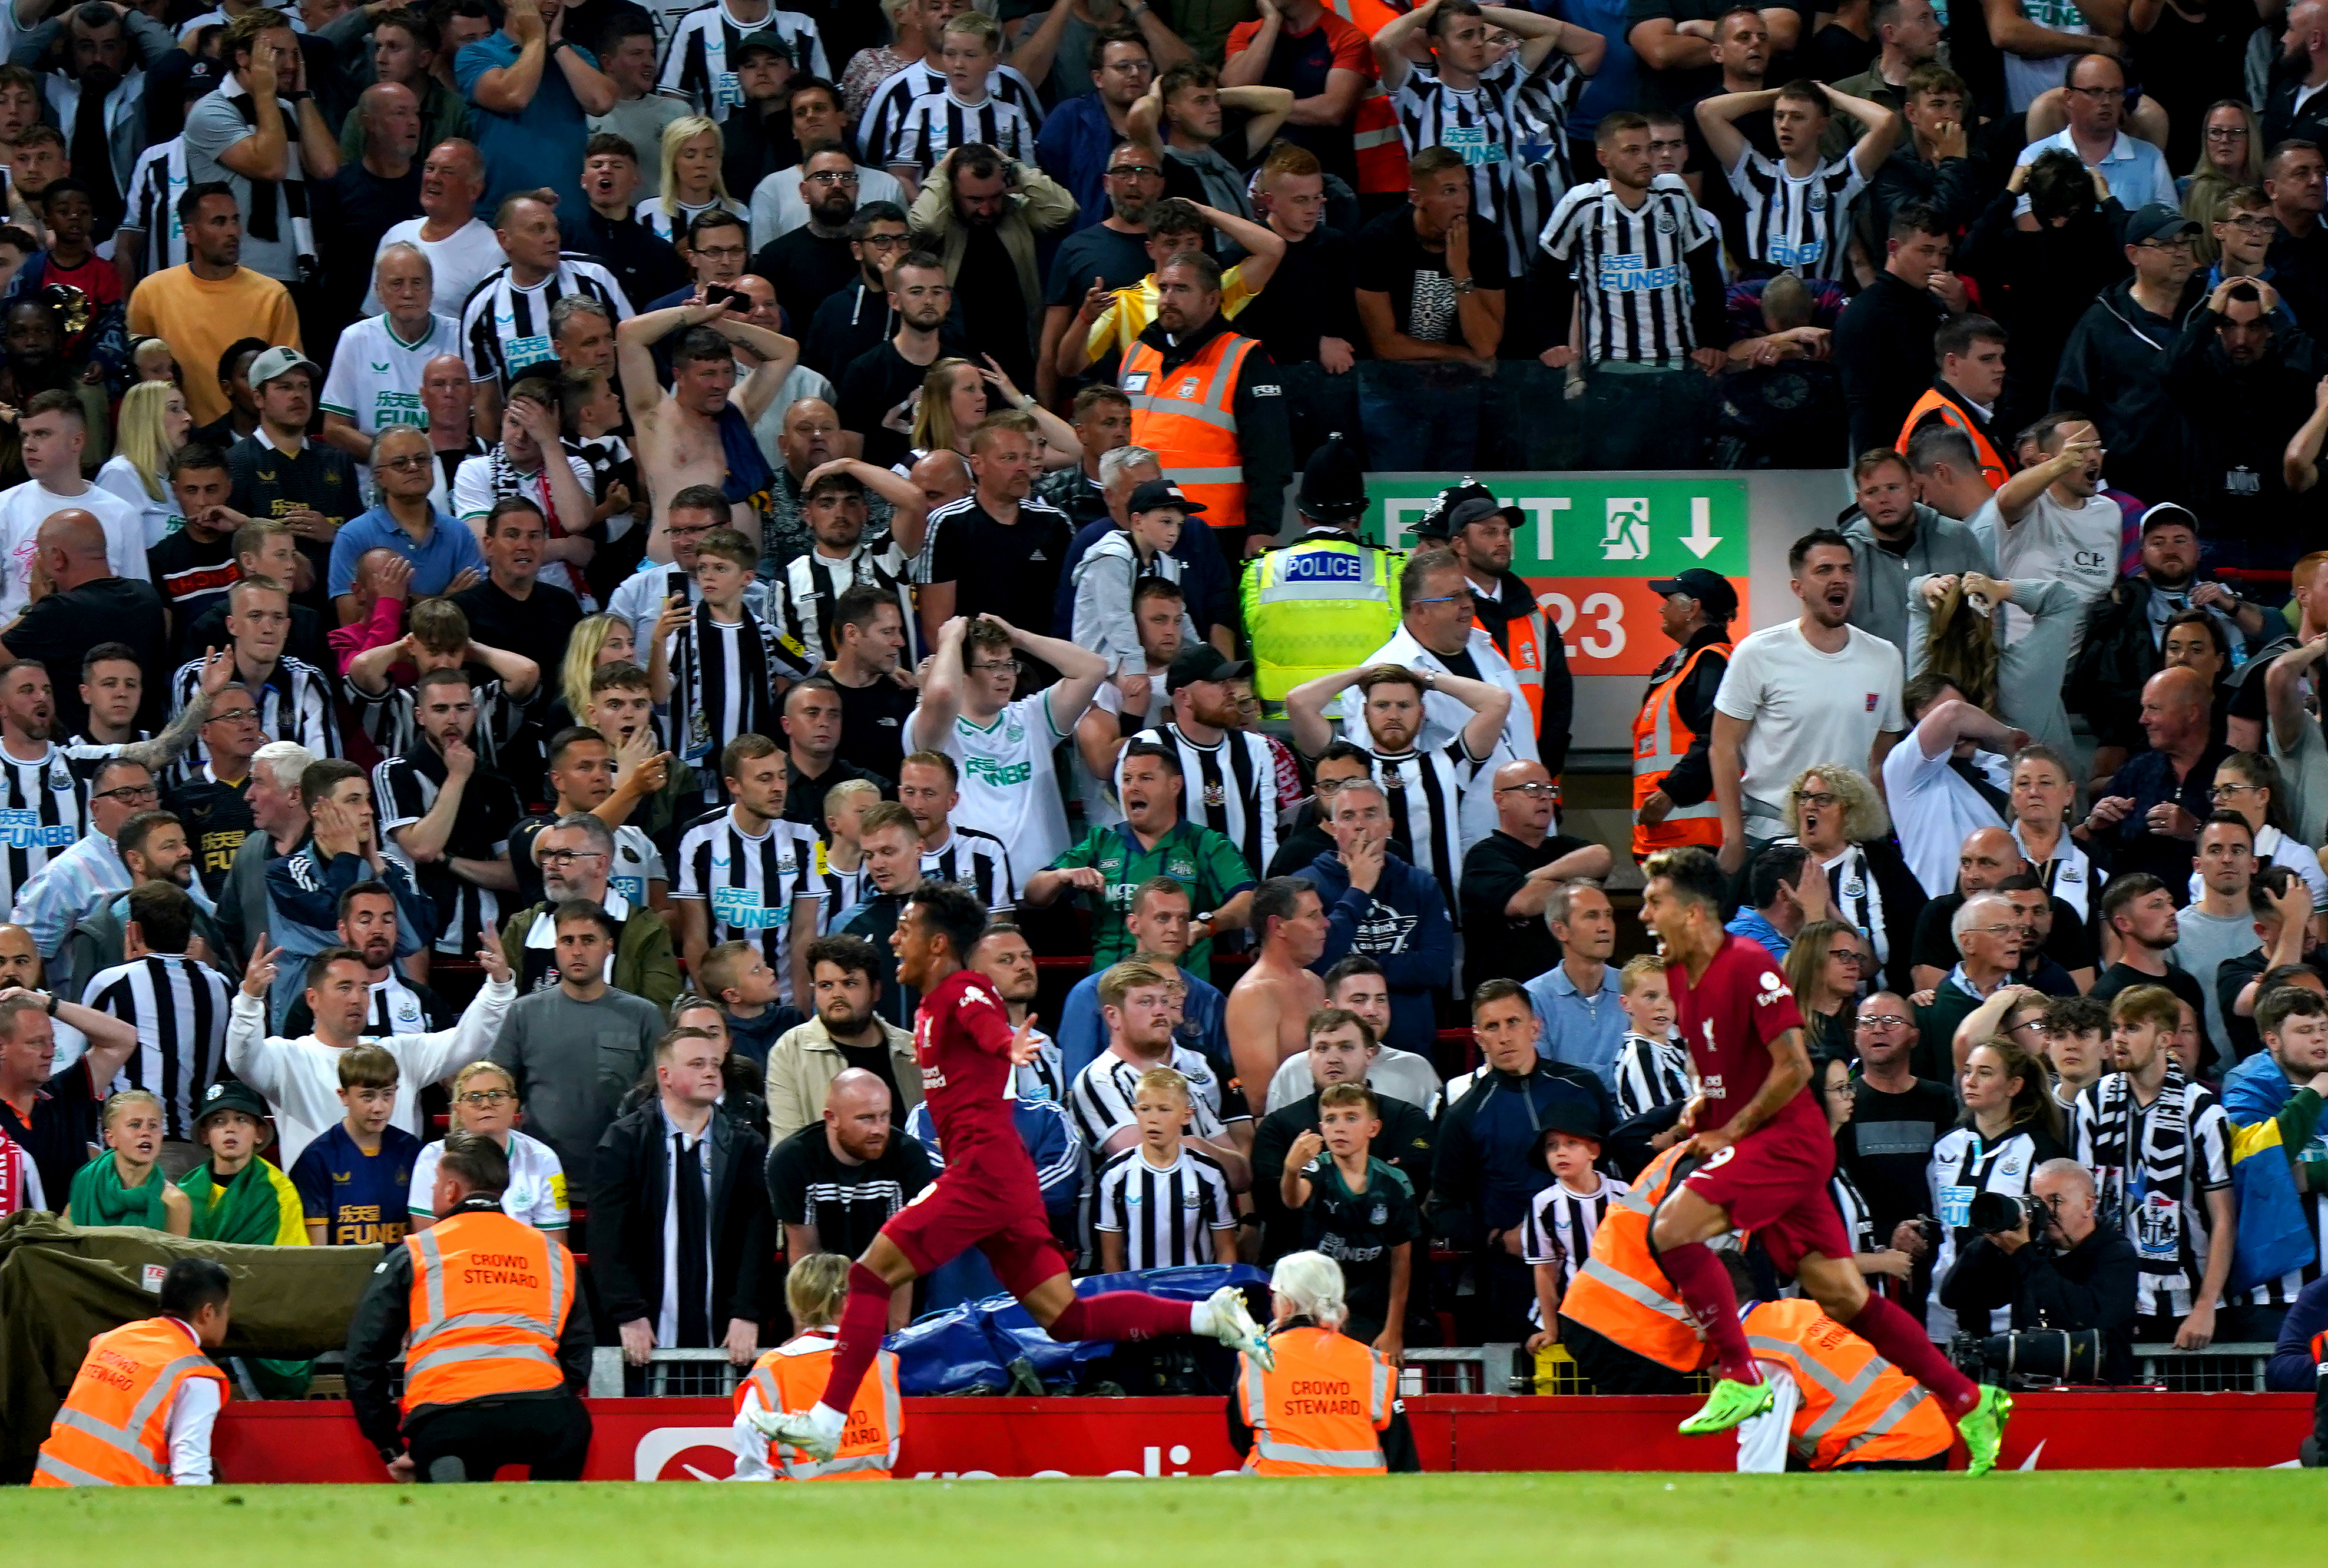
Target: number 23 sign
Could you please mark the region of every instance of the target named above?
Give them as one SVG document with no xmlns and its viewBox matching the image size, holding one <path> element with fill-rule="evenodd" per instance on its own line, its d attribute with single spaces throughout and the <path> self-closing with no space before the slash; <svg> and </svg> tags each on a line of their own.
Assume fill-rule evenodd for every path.
<svg viewBox="0 0 2328 1568">
<path fill-rule="evenodd" d="M 1736 626 L 1746 626 L 1748 489 L 1743 480 L 1523 473 L 1480 474 L 1476 481 L 1517 512 L 1509 568 L 1530 585 L 1548 624 L 1563 638 L 1571 671 L 1575 675 L 1647 675 L 1673 650 L 1659 628 L 1663 599 L 1648 585 L 1694 567 L 1729 577 L 1741 602 Z M 1439 492 L 1470 476 L 1450 474 L 1371 475 L 1365 539 L 1411 551 L 1420 543 L 1412 530 L 1434 510 Z"/>
</svg>

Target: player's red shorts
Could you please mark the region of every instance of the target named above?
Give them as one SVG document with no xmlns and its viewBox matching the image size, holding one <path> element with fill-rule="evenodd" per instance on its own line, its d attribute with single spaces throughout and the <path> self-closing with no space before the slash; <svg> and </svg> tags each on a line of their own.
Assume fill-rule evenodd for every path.
<svg viewBox="0 0 2328 1568">
<path fill-rule="evenodd" d="M 882 1231 L 925 1277 L 973 1244 L 984 1253 L 1004 1288 L 1022 1299 L 1047 1280 L 1068 1272 L 1068 1264 L 1054 1241 L 1030 1168 L 1026 1181 L 999 1179 L 964 1166 L 948 1166 L 937 1178 L 882 1226 Z"/>
<path fill-rule="evenodd" d="M 1707 1160 L 1684 1180 L 1685 1188 L 1723 1209 L 1736 1228 L 1751 1232 L 1762 1244 L 1776 1267 L 1791 1275 L 1803 1256 L 1811 1253 L 1838 1260 L 1848 1259 L 1854 1252 L 1828 1191 L 1835 1163 L 1834 1143 L 1822 1121 L 1791 1115 L 1759 1129 Z"/>
</svg>

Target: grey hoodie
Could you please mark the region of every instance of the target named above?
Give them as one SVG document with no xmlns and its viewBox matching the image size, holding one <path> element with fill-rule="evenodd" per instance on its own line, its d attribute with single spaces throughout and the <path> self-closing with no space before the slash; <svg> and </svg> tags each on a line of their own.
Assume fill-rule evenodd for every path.
<svg viewBox="0 0 2328 1568">
<path fill-rule="evenodd" d="M 1133 615 L 1132 595 L 1141 576 L 1160 577 L 1179 585 L 1186 567 L 1175 555 L 1159 550 L 1143 571 L 1129 532 L 1116 528 L 1103 534 L 1075 565 L 1071 640 L 1078 645 L 1097 652 L 1109 662 L 1109 674 L 1144 673 L 1148 666 Z M 1193 646 L 1200 635 L 1184 607 L 1182 615 L 1182 646 Z M 1201 526 L 1194 520 L 1185 526 Z"/>
<path fill-rule="evenodd" d="M 1872 523 L 1855 509 L 1840 526 L 1853 549 L 1859 581 L 1848 623 L 1893 644 L 1910 669 L 1921 662 L 1910 646 L 1909 586 L 1911 579 L 1930 575 L 1959 575 L 1970 569 L 1992 575 L 1996 570 L 1989 552 L 1967 524 L 1945 517 L 1920 502 L 1913 507 L 1914 539 L 1907 551 L 1898 555 L 1878 544 Z"/>
</svg>

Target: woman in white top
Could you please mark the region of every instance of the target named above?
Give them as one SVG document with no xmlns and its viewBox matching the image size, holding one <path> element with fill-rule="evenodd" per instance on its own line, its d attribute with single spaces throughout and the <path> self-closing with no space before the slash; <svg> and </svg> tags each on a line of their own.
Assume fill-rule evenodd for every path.
<svg viewBox="0 0 2328 1568">
<path fill-rule="evenodd" d="M 2292 834 L 2280 768 L 2267 755 L 2242 751 L 2224 758 L 2214 774 L 2211 794 L 2214 809 L 2236 812 L 2248 821 L 2254 834 L 2254 858 L 2258 868 L 2275 863 L 2287 867 L 2305 881 L 2311 893 L 2315 941 L 2328 938 L 2328 871 L 2324 873 L 2316 852 Z M 2198 876 L 2194 870 L 2191 882 L 2192 898 L 2199 896 Z"/>
<path fill-rule="evenodd" d="M 513 1081 L 506 1070 L 492 1062 L 476 1061 L 461 1069 L 452 1083 L 453 1122 L 457 1129 L 490 1138 L 503 1150 L 509 1162 L 510 1182 L 501 1205 L 507 1215 L 551 1235 L 563 1235 L 570 1219 L 566 1180 L 558 1155 L 547 1145 L 515 1129 L 520 1109 Z M 430 1206 L 443 1140 L 428 1142 L 415 1161 L 409 1203 L 411 1234 L 425 1230 L 436 1220 Z"/>
<path fill-rule="evenodd" d="M 694 218 L 716 207 L 732 213 L 749 226 L 749 208 L 729 196 L 723 181 L 724 140 L 718 123 L 703 116 L 687 116 L 671 121 L 663 130 L 661 146 L 661 194 L 639 206 L 638 218 L 649 230 L 673 245 L 683 243 Z"/>
<path fill-rule="evenodd" d="M 1909 992 L 1909 964 L 1916 920 L 1927 897 L 1892 837 L 1889 812 L 1865 775 L 1850 767 L 1831 764 L 1805 770 L 1788 787 L 1785 807 L 1791 833 L 1789 841 L 1799 843 L 1825 870 L 1828 894 L 1826 917 L 1844 921 L 1861 932 L 1873 950 L 1875 962 L 1860 976 L 1863 984 L 1873 983 L 1880 972 L 1890 989 Z"/>
<path fill-rule="evenodd" d="M 1929 1332 L 1936 1343 L 1946 1344 L 1959 1327 L 1957 1314 L 1941 1303 L 1944 1283 L 1963 1246 L 1973 1238 L 1969 1209 L 1974 1194 L 1985 1191 L 2018 1197 L 2027 1194 L 2035 1168 L 2067 1152 L 2060 1140 L 2061 1118 L 2044 1064 L 2004 1038 L 1994 1038 L 1971 1048 L 1959 1080 L 1959 1095 L 1965 1108 L 1960 1124 L 1936 1140 L 1927 1168 L 1931 1215 L 1938 1221 L 1941 1235 L 1932 1264 L 1933 1286 L 1927 1314 Z M 1986 1313 L 1967 1313 L 1961 1328 L 1975 1334 L 1987 1332 Z"/>
<path fill-rule="evenodd" d="M 192 423 L 182 391 L 168 381 L 142 381 L 129 388 L 120 402 L 116 452 L 97 472 L 93 482 L 140 512 L 146 548 L 150 549 L 183 522 L 169 484 L 169 456 L 184 444 Z"/>
</svg>

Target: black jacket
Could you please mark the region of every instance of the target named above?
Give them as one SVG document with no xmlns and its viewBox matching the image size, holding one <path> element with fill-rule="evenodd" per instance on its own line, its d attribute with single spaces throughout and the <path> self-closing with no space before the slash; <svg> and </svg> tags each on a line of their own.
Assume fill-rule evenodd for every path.
<svg viewBox="0 0 2328 1568">
<path fill-rule="evenodd" d="M 388 1246 L 350 1322 L 345 1354 L 345 1385 L 361 1432 L 384 1460 L 392 1460 L 407 1450 L 397 1402 L 390 1386 L 391 1364 L 403 1354 L 405 1338 L 411 1329 L 409 1304 L 414 1278 L 411 1253 L 405 1245 Z M 556 1389 L 494 1395 L 500 1401 L 563 1398 L 580 1394 L 588 1385 L 595 1345 L 588 1306 L 577 1291 L 559 1337 L 557 1357 L 565 1379 Z M 456 1207 L 453 1213 L 501 1212 L 499 1197 L 474 1194 Z M 413 1413 L 411 1422 L 417 1426 L 435 1413 L 458 1405 L 426 1406 Z"/>
<path fill-rule="evenodd" d="M 654 1318 L 664 1290 L 662 1226 L 666 1204 L 667 1131 L 659 1099 L 619 1118 L 600 1139 L 589 1188 L 590 1266 L 601 1309 L 611 1324 Z M 715 1113 L 710 1119 L 711 1328 L 716 1343 L 727 1319 L 765 1320 L 765 1265 L 774 1250 L 763 1172 L 768 1150 L 765 1140 L 735 1117 Z"/>
<path fill-rule="evenodd" d="M 1245 508 L 1248 528 L 1273 536 L 1281 517 L 1284 490 L 1291 476 L 1292 455 L 1289 418 L 1275 361 L 1258 344 L 1244 357 L 1232 407 L 1236 422 L 1239 454 L 1247 493 Z M 1141 335 L 1141 342 L 1159 352 L 1162 373 L 1168 376 L 1233 327 L 1226 318 L 1217 314 L 1211 320 L 1176 343 L 1159 324 L 1152 323 Z M 1177 465 L 1170 453 L 1162 454 L 1168 470 Z"/>
<path fill-rule="evenodd" d="M 1935 296 L 1913 288 L 1887 270 L 1881 272 L 1844 310 L 1832 334 L 1832 354 L 1841 377 L 1854 452 L 1892 446 L 1910 408 L 1930 383 L 1934 334 L 1948 314 Z"/>
<path fill-rule="evenodd" d="M 647 308 L 644 303 L 689 286 L 688 270 L 672 246 L 645 227 L 634 214 L 617 222 L 587 207 L 565 243 L 600 260 L 622 285 L 624 295 L 637 311 Z"/>
<path fill-rule="evenodd" d="M 1574 709 L 1574 688 L 1558 624 L 1548 616 L 1543 641 L 1543 703 L 1538 738 L 1540 760 L 1552 776 L 1560 775 L 1569 748 Z M 1499 653 L 1509 654 L 1509 623 L 1538 610 L 1534 588 L 1514 572 L 1501 572 L 1496 599 L 1478 598 L 1474 604 L 1478 621 L 1494 641 Z"/>
<path fill-rule="evenodd" d="M 1960 247 L 1957 269 L 1980 284 L 1982 308 L 2012 333 L 2000 421 L 2007 430 L 2042 413 L 2070 332 L 2091 300 L 2129 274 L 2120 234 L 2127 214 L 2115 198 L 2056 227 L 2023 231 L 2015 223 L 2016 193 L 2002 191 L 1979 218 Z"/>
<path fill-rule="evenodd" d="M 1941 1303 L 1957 1311 L 2010 1308 L 2014 1330 L 2100 1329 L 2104 1338 L 2100 1382 L 2130 1383 L 2136 1371 L 2132 1350 L 2138 1266 L 2132 1244 L 2115 1225 L 2100 1225 L 2078 1246 L 2064 1253 L 2027 1244 L 2009 1253 L 1981 1235 L 1968 1242 L 1938 1289 Z"/>
<path fill-rule="evenodd" d="M 2195 296 L 2188 292 L 2172 319 L 2151 313 L 2134 299 L 2130 277 L 2107 290 L 2082 314 L 2063 348 L 2052 384 L 2051 407 L 2079 411 L 2092 418 L 2111 456 L 2111 480 L 2117 487 L 2152 502 L 2182 494 L 2187 467 L 2187 425 L 2166 392 L 2164 379 L 2166 359 Z"/>
<path fill-rule="evenodd" d="M 1541 1059 L 1525 1078 L 1491 1067 L 1442 1112 L 1434 1154 L 1432 1193 L 1426 1207 L 1432 1231 L 1464 1247 L 1484 1246 L 1489 1230 L 1510 1230 L 1520 1224 L 1532 1197 L 1552 1178 L 1530 1160 L 1530 1152 L 1541 1141 L 1543 1124 L 1552 1113 L 1582 1117 L 1603 1137 L 1616 1123 L 1613 1100 L 1597 1075 L 1585 1069 Z"/>
<path fill-rule="evenodd" d="M 2314 390 L 2325 368 L 2316 339 L 2276 315 L 2271 316 L 2271 343 L 2255 362 L 2233 365 L 2218 339 L 2219 315 L 2202 304 L 2191 312 L 2165 361 L 2165 390 L 2192 429 L 2189 501 L 2205 519 L 2211 534 L 2231 540 L 2263 540 L 2298 522 L 2300 510 L 2285 484 L 2281 460 L 2286 443 L 2311 412 Z M 2288 542 L 2288 554 L 2302 548 Z"/>
</svg>

